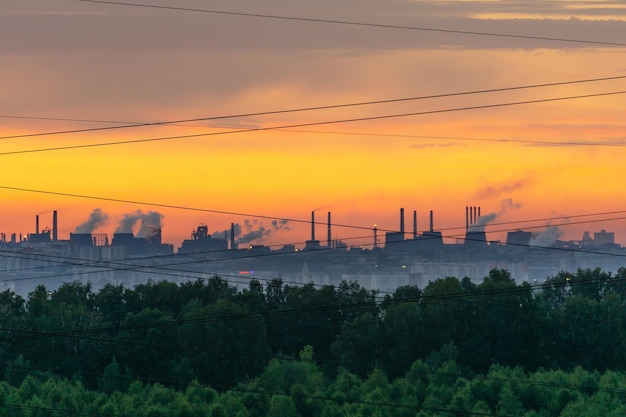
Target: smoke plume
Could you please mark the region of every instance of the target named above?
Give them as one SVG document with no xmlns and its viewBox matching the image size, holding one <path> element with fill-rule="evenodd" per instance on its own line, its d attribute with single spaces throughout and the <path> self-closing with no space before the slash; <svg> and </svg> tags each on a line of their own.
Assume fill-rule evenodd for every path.
<svg viewBox="0 0 626 417">
<path fill-rule="evenodd" d="M 523 206 L 519 203 L 515 203 L 512 199 L 505 199 L 500 201 L 500 211 L 497 213 L 494 212 L 478 217 L 477 221 L 469 227 L 469 232 L 483 232 L 487 224 L 491 223 L 496 220 L 499 216 L 503 215 L 506 211 L 513 210 L 518 210 Z"/>
<path fill-rule="evenodd" d="M 563 234 L 563 233 L 558 226 L 552 226 L 548 225 L 547 229 L 542 232 L 533 235 L 529 243 L 530 246 L 544 247 L 548 247 L 554 244 Z"/>
<path fill-rule="evenodd" d="M 236 223 L 234 225 L 234 235 L 236 244 L 248 244 L 254 241 L 262 241 L 266 239 L 275 232 L 280 231 L 289 231 L 288 220 L 283 219 L 279 220 L 273 220 L 269 226 L 260 221 L 255 219 L 252 220 L 246 219 L 243 225 Z M 231 237 L 231 233 L 230 228 L 220 231 L 216 231 L 211 234 L 212 238 L 224 239 L 225 236 L 228 241 Z"/>
<path fill-rule="evenodd" d="M 133 233 L 133 229 L 138 222 L 140 222 L 140 226 L 136 237 L 145 237 L 151 234 L 153 230 L 162 228 L 162 220 L 164 216 L 158 212 L 152 211 L 144 212 L 140 210 L 135 211 L 135 212 L 124 214 L 120 220 L 118 227 L 114 233 Z"/>
<path fill-rule="evenodd" d="M 213 232 L 211 235 L 212 238 L 217 239 L 222 239 L 227 238 L 225 239 L 230 240 L 231 236 L 231 229 L 229 228 L 227 229 Z M 234 236 L 236 237 L 240 235 L 242 230 L 242 228 L 240 224 L 235 223 L 233 227 L 234 227 Z"/>
<path fill-rule="evenodd" d="M 74 233 L 79 234 L 90 234 L 94 232 L 98 227 L 106 225 L 108 219 L 108 215 L 99 208 L 95 208 L 89 216 L 89 217 L 85 222 L 81 224 L 76 227 Z"/>
</svg>

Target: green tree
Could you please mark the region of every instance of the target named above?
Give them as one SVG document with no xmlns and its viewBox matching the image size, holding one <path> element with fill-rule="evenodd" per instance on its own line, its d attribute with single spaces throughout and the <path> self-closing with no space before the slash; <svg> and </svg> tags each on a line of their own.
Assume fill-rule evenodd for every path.
<svg viewBox="0 0 626 417">
<path fill-rule="evenodd" d="M 382 339 L 381 325 L 378 318 L 368 312 L 357 317 L 351 322 L 345 323 L 332 345 L 331 350 L 340 365 L 357 374 L 363 378 L 372 371 L 377 364 L 381 355 L 381 343 Z"/>
<path fill-rule="evenodd" d="M 226 389 L 247 378 L 261 373 L 266 365 L 270 356 L 265 327 L 263 320 L 257 317 L 248 317 L 248 312 L 242 307 L 229 300 L 220 300 L 215 303 L 188 312 L 182 319 L 187 323 L 180 326 L 178 332 L 180 347 L 188 358 L 195 377 L 200 381 L 208 383 L 219 389 Z"/>
<path fill-rule="evenodd" d="M 179 356 L 176 338 L 177 331 L 176 326 L 168 325 L 174 320 L 170 314 L 156 309 L 148 308 L 138 313 L 128 313 L 121 324 L 121 329 L 116 340 L 115 349 L 110 350 L 111 360 L 114 356 L 121 369 L 129 369 L 133 376 L 140 378 L 146 378 L 160 380 L 170 380 L 171 365 Z"/>
<path fill-rule="evenodd" d="M 293 401 L 289 396 L 283 395 L 273 395 L 271 399 L 269 411 L 267 415 L 269 417 L 296 417 L 298 416 L 295 405 Z"/>
</svg>

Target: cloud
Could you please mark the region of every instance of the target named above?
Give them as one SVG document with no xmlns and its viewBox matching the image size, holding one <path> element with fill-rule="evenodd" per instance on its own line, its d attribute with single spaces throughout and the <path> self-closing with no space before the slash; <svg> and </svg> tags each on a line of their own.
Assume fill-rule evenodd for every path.
<svg viewBox="0 0 626 417">
<path fill-rule="evenodd" d="M 89 217 L 85 222 L 81 224 L 76 227 L 74 233 L 81 234 L 89 234 L 94 232 L 98 227 L 106 225 L 108 219 L 108 215 L 99 208 L 95 208 L 89 216 Z"/>
<path fill-rule="evenodd" d="M 414 144 L 407 146 L 410 148 L 415 149 L 436 148 L 450 147 L 463 146 L 462 144 L 458 143 L 423 143 L 419 144 Z"/>
</svg>

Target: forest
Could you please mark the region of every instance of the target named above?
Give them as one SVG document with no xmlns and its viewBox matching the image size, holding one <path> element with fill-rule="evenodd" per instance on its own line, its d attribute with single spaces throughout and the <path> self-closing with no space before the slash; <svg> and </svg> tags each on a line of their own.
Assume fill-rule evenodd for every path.
<svg viewBox="0 0 626 417">
<path fill-rule="evenodd" d="M 0 294 L 0 416 L 302 416 L 523 416 L 626 415 L 626 267 L 613 274 L 598 269 L 563 272 L 535 284 L 517 283 L 507 270 L 492 269 L 479 285 L 466 278 L 445 277 L 429 283 L 425 288 L 401 287 L 389 295 L 367 290 L 352 281 L 335 286 L 291 285 L 278 278 L 263 283 L 254 279 L 242 291 L 220 277 L 177 284 L 165 281 L 149 282 L 129 288 L 109 284 L 97 292 L 83 282 L 66 283 L 53 292 L 41 286 L 24 298 L 8 290 Z"/>
</svg>

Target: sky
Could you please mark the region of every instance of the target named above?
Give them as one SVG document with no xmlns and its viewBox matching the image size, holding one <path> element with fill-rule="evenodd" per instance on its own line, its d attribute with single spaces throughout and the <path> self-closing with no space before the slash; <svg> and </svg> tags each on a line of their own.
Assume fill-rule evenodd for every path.
<svg viewBox="0 0 626 417">
<path fill-rule="evenodd" d="M 451 240 L 465 233 L 465 206 L 480 206 L 482 214 L 494 214 L 487 237 L 504 240 L 509 229 L 538 231 L 557 226 L 564 239 L 580 239 L 584 231 L 614 230 L 618 242 L 626 246 L 626 171 L 626 120 L 624 116 L 626 77 L 626 5 L 618 1 L 555 1 L 263 0 L 135 0 L 147 7 L 74 0 L 0 0 L 0 44 L 2 92 L 0 96 L 0 233 L 34 233 L 36 214 L 50 228 L 52 210 L 59 212 L 59 237 L 65 239 L 96 214 L 95 232 L 112 234 L 131 215 L 161 218 L 164 241 L 179 246 L 201 222 L 217 233 L 236 223 L 260 245 L 300 244 L 310 237 L 310 212 L 315 211 L 321 223 L 332 210 L 333 223 L 367 228 L 333 227 L 333 237 L 355 245 L 372 243 L 370 228 L 397 230 L 400 208 L 405 208 L 407 229 L 412 230 L 412 210 L 417 211 L 419 232 L 428 228 L 430 210 L 434 212 L 434 226 Z M 176 123 L 120 128 L 129 125 L 171 121 Z M 326 238 L 325 225 L 317 226 L 318 238 Z M 556 83 L 560 85 L 518 89 L 511 88 Z M 377 101 L 387 103 L 342 106 Z"/>
</svg>

